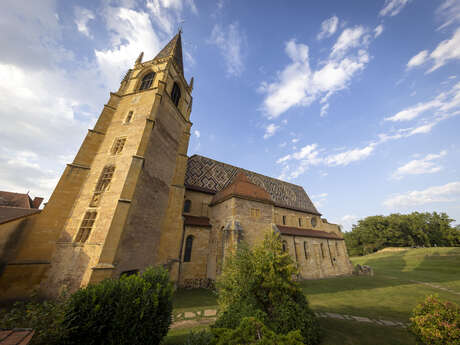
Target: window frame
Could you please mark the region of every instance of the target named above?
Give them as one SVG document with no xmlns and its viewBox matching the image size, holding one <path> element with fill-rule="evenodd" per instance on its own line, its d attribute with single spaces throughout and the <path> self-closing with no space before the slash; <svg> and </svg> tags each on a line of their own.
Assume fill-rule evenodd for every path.
<svg viewBox="0 0 460 345">
<path fill-rule="evenodd" d="M 81 223 L 78 231 L 75 237 L 74 242 L 84 244 L 82 243 L 86 243 L 90 236 L 96 220 L 97 216 L 97 211 L 89 210 L 87 211 L 86 211 Z"/>
<path fill-rule="evenodd" d="M 128 137 L 116 137 L 114 141 L 111 148 L 110 152 L 113 156 L 121 154 L 126 144 L 127 138 Z"/>
<path fill-rule="evenodd" d="M 131 123 L 133 119 L 134 115 L 134 112 L 132 111 L 128 111 L 128 114 L 127 114 L 123 123 L 123 124 L 127 125 Z"/>
<path fill-rule="evenodd" d="M 143 76 L 141 82 L 140 81 L 139 91 L 147 90 L 151 88 L 152 85 L 155 78 L 156 74 L 154 71 L 150 71 Z M 151 75 L 151 78 L 147 79 L 147 77 L 150 77 Z"/>
<path fill-rule="evenodd" d="M 177 82 L 174 82 L 171 92 L 171 93 L 170 97 L 173 103 L 176 107 L 179 107 L 179 104 L 181 96 L 181 89 Z"/>
<path fill-rule="evenodd" d="M 184 253 L 183 262 L 191 262 L 192 256 L 193 247 L 193 243 L 195 238 L 193 235 L 188 235 L 186 238 L 185 244 L 185 248 Z"/>
</svg>

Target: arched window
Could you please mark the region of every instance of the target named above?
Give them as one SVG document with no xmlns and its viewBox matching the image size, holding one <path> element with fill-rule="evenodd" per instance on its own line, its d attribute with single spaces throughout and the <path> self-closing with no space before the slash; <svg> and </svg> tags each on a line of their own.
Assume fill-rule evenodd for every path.
<svg viewBox="0 0 460 345">
<path fill-rule="evenodd" d="M 304 249 L 305 259 L 308 259 L 308 253 L 307 242 L 304 241 Z"/>
<path fill-rule="evenodd" d="M 180 88 L 177 83 L 174 83 L 171 93 L 171 98 L 173 102 L 176 106 L 177 107 L 179 103 L 179 100 L 181 96 L 181 93 Z"/>
<path fill-rule="evenodd" d="M 147 74 L 143 77 L 139 90 L 144 90 L 150 88 L 153 82 L 155 75 L 155 73 L 153 72 L 151 72 Z"/>
<path fill-rule="evenodd" d="M 189 213 L 191 208 L 191 200 L 187 200 L 189 199 L 185 200 L 183 210 L 184 213 Z"/>
<path fill-rule="evenodd" d="M 282 246 L 283 252 L 286 252 L 287 250 L 287 242 L 283 240 L 282 242 Z"/>
<path fill-rule="evenodd" d="M 183 262 L 190 262 L 191 260 L 192 249 L 194 237 L 191 235 L 189 235 L 186 239 L 185 249 L 184 258 Z"/>
</svg>

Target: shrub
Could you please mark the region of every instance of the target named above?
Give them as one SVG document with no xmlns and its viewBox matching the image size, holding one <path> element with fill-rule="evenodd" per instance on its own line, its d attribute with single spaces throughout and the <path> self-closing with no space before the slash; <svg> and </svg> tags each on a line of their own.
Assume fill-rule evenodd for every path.
<svg viewBox="0 0 460 345">
<path fill-rule="evenodd" d="M 158 344 L 167 333 L 171 322 L 173 288 L 166 270 L 159 268 L 149 268 L 141 275 L 134 275 L 123 277 L 118 280 L 108 279 L 80 290 L 71 296 L 66 306 L 63 324 L 66 330 L 66 334 L 62 342 L 64 344 L 83 344 L 87 345 L 96 344 Z"/>
<path fill-rule="evenodd" d="M 265 238 L 263 244 L 250 249 L 245 245 L 241 245 L 234 255 L 227 259 L 223 272 L 217 283 L 219 295 L 218 301 L 221 313 L 214 326 L 218 328 L 236 329 L 244 317 L 255 317 L 276 333 L 285 334 L 295 330 L 299 330 L 306 344 L 317 344 L 319 340 L 319 327 L 316 317 L 309 307 L 306 299 L 298 284 L 294 279 L 298 274 L 297 268 L 288 253 L 283 252 L 279 234 L 271 232 Z"/>
<path fill-rule="evenodd" d="M 64 296 L 54 301 L 40 301 L 34 297 L 29 301 L 16 302 L 11 309 L 0 311 L 0 328 L 4 328 L 8 329 L 15 328 L 31 328 L 35 330 L 34 335 L 30 344 L 33 345 L 48 345 L 59 344 L 59 339 L 62 335 L 62 329 L 61 324 L 63 317 L 63 309 Z"/>
<path fill-rule="evenodd" d="M 188 335 L 183 345 L 213 345 L 216 343 L 216 339 L 213 333 L 212 333 L 205 331 L 195 332 L 191 331 Z"/>
<path fill-rule="evenodd" d="M 299 330 L 293 331 L 286 334 L 277 334 L 264 325 L 261 321 L 255 318 L 243 318 L 239 326 L 235 329 L 215 329 L 214 331 L 218 336 L 218 340 L 216 345 L 249 345 L 253 344 L 262 345 L 303 345 L 303 339 Z"/>
<path fill-rule="evenodd" d="M 460 345 L 460 309 L 456 304 L 439 300 L 437 295 L 427 297 L 425 301 L 416 306 L 410 319 L 411 323 L 410 329 L 423 344 L 436 345 L 441 345 L 445 344 L 454 345 Z"/>
</svg>

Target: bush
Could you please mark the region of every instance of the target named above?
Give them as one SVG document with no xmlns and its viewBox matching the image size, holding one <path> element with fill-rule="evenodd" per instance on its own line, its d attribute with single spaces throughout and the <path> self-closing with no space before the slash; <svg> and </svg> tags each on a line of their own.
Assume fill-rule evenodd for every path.
<svg viewBox="0 0 460 345">
<path fill-rule="evenodd" d="M 243 318 L 239 326 L 235 329 L 214 329 L 214 333 L 219 337 L 216 345 L 249 345 L 253 344 L 262 345 L 303 345 L 303 339 L 299 330 L 289 332 L 286 335 L 282 334 L 277 334 L 264 325 L 260 320 L 251 317 L 249 318 Z"/>
<path fill-rule="evenodd" d="M 425 301 L 416 306 L 410 319 L 411 323 L 410 329 L 423 344 L 436 345 L 441 345 L 445 344 L 454 345 L 460 345 L 460 309 L 456 304 L 439 300 L 436 295 L 427 297 Z"/>
<path fill-rule="evenodd" d="M 214 335 L 214 334 L 211 333 L 206 331 L 195 332 L 191 331 L 188 335 L 183 345 L 213 345 L 216 343 L 216 339 Z"/>
<path fill-rule="evenodd" d="M 35 330 L 34 335 L 30 344 L 33 345 L 48 345 L 59 344 L 59 340 L 62 335 L 61 323 L 63 318 L 63 309 L 64 296 L 55 301 L 40 301 L 34 297 L 29 301 L 16 302 L 11 309 L 0 311 L 0 328 L 10 329 L 15 328 L 31 328 Z"/>
<path fill-rule="evenodd" d="M 292 331 L 299 330 L 306 344 L 317 344 L 320 338 L 318 322 L 298 284 L 294 279 L 298 274 L 297 268 L 288 253 L 283 252 L 279 234 L 270 232 L 266 236 L 262 245 L 257 246 L 251 250 L 245 245 L 241 245 L 235 254 L 227 259 L 223 272 L 217 283 L 219 296 L 218 301 L 221 313 L 213 327 L 235 329 L 240 325 L 241 320 L 246 317 L 255 317 L 276 333 L 287 334 Z"/>
<path fill-rule="evenodd" d="M 62 344 L 127 344 L 131 345 L 140 344 L 158 344 L 167 333 L 171 322 L 172 306 L 172 296 L 173 288 L 166 270 L 158 268 L 149 268 L 141 275 L 133 275 L 116 280 L 108 279 L 80 290 L 73 294 L 66 305 L 63 325 L 66 332 Z"/>
</svg>

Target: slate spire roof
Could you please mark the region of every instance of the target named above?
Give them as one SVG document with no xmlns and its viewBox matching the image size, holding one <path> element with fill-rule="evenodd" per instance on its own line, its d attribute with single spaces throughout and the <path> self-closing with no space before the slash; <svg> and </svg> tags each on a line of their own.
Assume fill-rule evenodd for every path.
<svg viewBox="0 0 460 345">
<path fill-rule="evenodd" d="M 159 59 L 166 58 L 172 56 L 174 60 L 179 67 L 182 74 L 184 76 L 183 61 L 182 48 L 181 35 L 181 31 L 179 31 L 163 49 L 158 53 L 154 59 L 154 60 Z"/>
<path fill-rule="evenodd" d="M 266 176 L 205 157 L 198 155 L 192 155 L 188 160 L 185 181 L 185 187 L 192 190 L 202 191 L 206 193 L 215 194 L 227 188 L 235 181 L 240 181 L 235 177 L 242 172 L 250 183 L 259 187 L 266 191 L 276 206 L 300 211 L 318 215 L 321 215 L 315 207 L 305 191 L 301 186 L 296 185 Z M 245 182 L 240 184 L 247 185 Z"/>
</svg>

